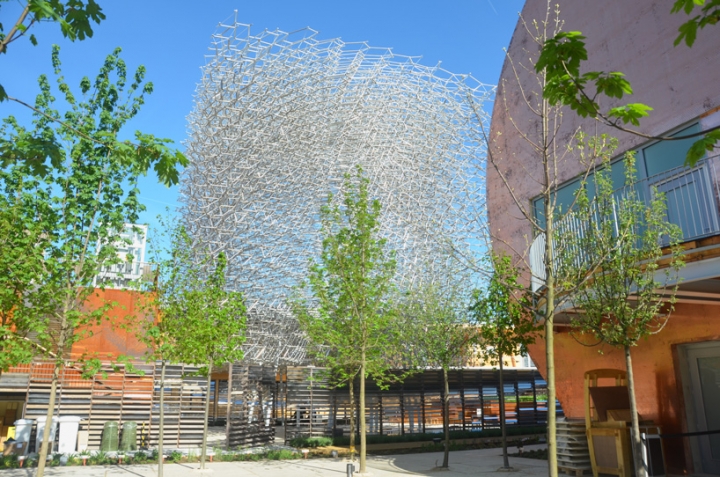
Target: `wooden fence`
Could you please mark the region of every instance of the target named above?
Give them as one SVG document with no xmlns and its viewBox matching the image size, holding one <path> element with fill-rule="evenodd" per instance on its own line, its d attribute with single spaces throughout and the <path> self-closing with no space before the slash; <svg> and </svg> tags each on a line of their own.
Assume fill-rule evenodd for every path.
<svg viewBox="0 0 720 477">
<path fill-rule="evenodd" d="M 81 430 L 88 430 L 88 448 L 98 450 L 104 425 L 107 421 L 122 422 L 136 421 L 139 444 L 143 433 L 148 446 L 156 446 L 158 437 L 160 365 L 137 363 L 133 366 L 142 373 L 129 372 L 122 367 L 115 369 L 105 364 L 99 373 L 89 379 L 84 379 L 77 369 L 67 367 L 62 370 L 56 395 L 55 415 L 62 416 L 72 415 L 82 417 Z M 202 441 L 204 402 L 206 394 L 206 382 L 204 377 L 192 376 L 198 372 L 198 367 L 182 365 L 167 366 L 165 385 L 165 403 L 164 442 L 167 447 L 197 447 Z M 35 419 L 46 414 L 49 403 L 53 364 L 45 362 L 35 362 L 28 365 L 15 367 L 3 374 L 1 387 L 3 392 L 25 402 L 24 418 Z"/>
<path fill-rule="evenodd" d="M 349 433 L 351 413 L 358 412 L 357 392 L 360 384 L 355 382 L 355 407 L 351 409 L 347 388 L 329 389 L 323 369 L 310 367 L 271 368 L 256 366 L 235 365 L 230 367 L 229 382 L 215 381 L 210 390 L 214 402 L 211 406 L 211 420 L 227 419 L 227 446 L 235 448 L 261 445 L 274 441 L 275 425 L 284 425 L 286 440 L 301 435 L 340 435 Z M 135 421 L 138 427 L 138 445 L 143 441 L 150 447 L 157 446 L 159 413 L 159 364 L 135 363 L 138 373 L 106 366 L 91 379 L 83 379 L 77 369 L 67 368 L 62 371 L 56 399 L 56 416 L 74 415 L 82 418 L 81 430 L 89 431 L 89 449 L 99 449 L 103 425 L 110 420 L 120 423 Z M 366 384 L 366 414 L 369 434 L 401 434 L 440 431 L 442 424 L 442 400 L 444 396 L 441 370 L 425 370 L 381 391 L 370 379 Z M 205 377 L 197 376 L 198 367 L 173 365 L 166 368 L 164 441 L 167 448 L 199 447 L 202 437 L 204 403 L 207 393 Z M 454 429 L 475 430 L 499 427 L 498 370 L 478 368 L 450 371 L 450 422 Z M 547 417 L 546 384 L 537 371 L 530 369 L 505 369 L 506 418 L 509 425 L 545 424 Z M 45 415 L 49 401 L 52 363 L 35 362 L 29 365 L 14 368 L 0 376 L 0 394 L 24 402 L 23 417 L 33 419 Z"/>
</svg>

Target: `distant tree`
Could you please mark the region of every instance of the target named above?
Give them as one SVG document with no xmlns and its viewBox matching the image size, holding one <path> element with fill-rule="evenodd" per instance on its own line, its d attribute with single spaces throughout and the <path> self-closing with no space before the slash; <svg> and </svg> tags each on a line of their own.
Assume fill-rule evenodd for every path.
<svg viewBox="0 0 720 477">
<path fill-rule="evenodd" d="M 556 312 L 566 304 L 569 294 L 583 277 L 569 276 L 558 257 L 564 257 L 568 249 L 564 242 L 555 238 L 575 203 L 563 203 L 558 196 L 565 169 L 579 159 L 575 146 L 577 139 L 574 134 L 566 135 L 563 130 L 565 108 L 560 104 L 554 104 L 541 94 L 549 78 L 545 69 L 536 69 L 538 58 L 533 52 L 538 51 L 546 41 L 557 33 L 562 23 L 559 10 L 548 0 L 544 15 L 537 19 L 520 19 L 516 32 L 531 46 L 520 46 L 509 50 L 493 118 L 493 137 L 484 128 L 482 133 L 487 143 L 488 181 L 495 174 L 509 203 L 528 224 L 528 230 L 535 238 L 536 255 L 529 260 L 541 258 L 534 268 L 530 262 L 531 282 L 541 285 L 534 292 L 532 311 L 538 322 L 544 325 L 542 334 L 545 352 L 548 410 L 548 476 L 558 476 L 556 428 L 557 418 L 557 394 L 555 374 L 555 334 L 554 323 Z M 594 162 L 609 145 L 599 138 L 588 150 L 586 161 L 581 169 L 581 177 L 587 177 L 593 172 Z M 538 194 L 531 203 L 519 194 L 518 183 L 525 180 L 537 184 Z M 497 236 L 496 231 L 491 231 L 494 249 L 499 250 L 508 245 L 502 241 L 511 237 Z M 484 113 L 476 108 L 476 116 L 481 119 Z M 520 251 L 512 250 L 516 255 L 528 257 Z"/>
<path fill-rule="evenodd" d="M 191 276 L 188 272 L 194 265 L 192 254 L 192 244 L 184 229 L 175 222 L 158 216 L 159 228 L 148 239 L 149 250 L 154 269 L 152 274 L 140 283 L 139 308 L 144 312 L 138 323 L 134 323 L 138 338 L 147 346 L 146 359 L 154 363 L 159 361 L 161 367 L 159 387 L 158 468 L 158 476 L 163 477 L 164 455 L 165 378 L 167 365 L 181 362 L 180 352 L 177 343 L 182 340 L 186 332 L 184 328 L 185 309 L 181 295 L 188 285 L 185 281 Z"/>
<path fill-rule="evenodd" d="M 595 174 L 595 187 L 589 187 L 585 181 L 578 192 L 578 206 L 576 217 L 582 228 L 573 235 L 577 255 L 567 258 L 568 267 L 574 267 L 577 275 L 590 276 L 573 294 L 572 305 L 582 313 L 571 323 L 582 332 L 592 334 L 603 343 L 623 349 L 625 356 L 632 426 L 633 455 L 636 475 L 642 477 L 646 475 L 643 463 L 631 352 L 641 339 L 662 330 L 670 316 L 675 300 L 679 270 L 683 265 L 678 241 L 681 236 L 680 228 L 667 222 L 666 208 L 663 195 L 654 190 L 652 202 L 648 206 L 640 197 L 636 187 L 633 154 L 627 154 L 625 161 L 625 186 L 619 194 L 612 183 L 608 160 Z M 661 261 L 668 253 L 664 250 L 663 243 L 670 247 L 668 263 L 661 269 Z"/>
<path fill-rule="evenodd" d="M 508 458 L 504 386 L 504 358 L 527 353 L 527 345 L 533 344 L 542 326 L 535 322 L 532 307 L 532 297 L 519 282 L 519 272 L 513 265 L 509 256 L 503 255 L 492 255 L 493 274 L 486 288 L 474 291 L 474 302 L 470 307 L 479 335 L 478 353 L 483 359 L 499 367 L 499 382 L 500 420 L 503 450 L 503 469 L 511 469 Z"/>
<path fill-rule="evenodd" d="M 225 254 L 221 252 L 214 257 L 207 251 L 200 249 L 201 259 L 199 269 L 191 268 L 187 273 L 191 276 L 182 279 L 187 283 L 187 287 L 176 294 L 170 300 L 179 299 L 178 305 L 184 313 L 182 323 L 183 337 L 175 342 L 180 362 L 202 366 L 202 374 L 207 376 L 202 449 L 200 459 L 201 469 L 205 469 L 209 408 L 212 371 L 226 364 L 241 361 L 244 355 L 241 347 L 245 340 L 246 310 L 242 293 L 228 290 L 226 282 L 227 260 Z"/>
<path fill-rule="evenodd" d="M 11 327 L 5 327 L 3 343 L 16 343 L 32 330 L 34 353 L 53 359 L 54 364 L 48 411 L 48 423 L 53 415 L 59 372 L 69 362 L 67 356 L 74 343 L 89 335 L 91 326 L 106 318 L 111 302 L 91 309 L 85 304 L 94 291 L 93 282 L 103 267 L 120 262 L 117 252 L 126 223 L 136 223 L 143 207 L 138 198 L 137 180 L 153 164 L 162 171 L 160 179 L 172 184 L 178 178 L 178 167 L 187 163 L 183 155 L 168 148 L 167 141 L 137 132 L 136 137 L 143 147 L 130 146 L 116 139 L 123 126 L 137 114 L 152 86 L 144 81 L 144 68 L 139 68 L 128 87 L 127 68 L 117 50 L 108 56 L 94 83 L 85 76 L 80 83 L 80 95 L 76 96 L 63 78 L 60 67 L 59 48 L 54 48 L 52 58 L 58 89 L 69 109 L 63 113 L 63 125 L 49 118 L 59 116 L 50 82 L 44 75 L 39 78 L 40 94 L 36 97 L 34 128 L 28 131 L 12 117 L 6 118 L 0 127 L 0 154 L 4 162 L 0 175 L 0 189 L 4 216 L 19 210 L 18 216 L 4 222 L 0 243 L 7 246 L 7 257 L 29 257 L 13 268 L 13 264 L 4 260 L 0 263 L 10 269 L 0 271 L 4 285 L 12 286 L 22 303 L 4 305 L 3 316 L 11 316 Z M 50 426 L 45 427 L 37 475 L 43 476 Z M 98 359 L 89 354 L 74 360 L 77 366 L 89 366 L 88 375 L 97 369 Z M 11 356 L 27 359 L 27 355 L 14 348 Z M 54 146 L 46 148 L 38 143 L 38 138 Z"/>
<path fill-rule="evenodd" d="M 368 190 L 369 180 L 364 177 L 362 169 L 358 165 L 355 176 L 345 175 L 342 206 L 334 203 L 332 193 L 320 211 L 322 244 L 319 260 L 311 260 L 307 281 L 302 286 L 312 294 L 311 300 L 305 301 L 301 299 L 295 305 L 302 328 L 314 344 L 327 347 L 327 353 L 318 355 L 320 363 L 351 378 L 354 369 L 358 369 L 360 419 L 360 473 L 366 472 L 365 379 L 370 376 L 381 384 L 394 376 L 390 372 L 392 362 L 388 358 L 398 342 L 397 316 L 390 300 L 396 266 L 393 254 L 385 251 L 386 240 L 378 237 L 381 205 L 379 201 L 370 199 Z"/>
<path fill-rule="evenodd" d="M 450 394 L 448 372 L 451 368 L 461 368 L 471 353 L 472 346 L 477 343 L 477 329 L 469 323 L 468 306 L 460 291 L 455 287 L 449 286 L 444 290 L 438 285 L 428 284 L 414 288 L 408 292 L 403 304 L 400 305 L 400 312 L 405 320 L 404 331 L 405 348 L 412 354 L 406 361 L 417 367 L 424 369 L 429 367 L 442 369 L 443 375 L 443 416 L 444 450 L 442 468 L 449 468 L 450 434 L 449 410 Z"/>
</svg>

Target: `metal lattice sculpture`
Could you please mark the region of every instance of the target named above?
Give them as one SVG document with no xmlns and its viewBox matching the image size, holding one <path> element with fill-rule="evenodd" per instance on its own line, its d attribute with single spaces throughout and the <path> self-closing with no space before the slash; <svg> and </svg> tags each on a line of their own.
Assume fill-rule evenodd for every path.
<svg viewBox="0 0 720 477">
<path fill-rule="evenodd" d="M 373 48 L 364 43 L 346 43 L 338 39 L 320 40 L 311 28 L 290 33 L 274 30 L 251 36 L 248 24 L 222 25 L 213 38 L 210 54 L 197 90 L 187 146 L 191 161 L 182 182 L 184 220 L 191 234 L 227 254 L 230 266 L 229 284 L 244 292 L 250 308 L 256 313 L 249 322 L 247 350 L 253 361 L 297 362 L 303 358 L 303 344 L 290 335 L 298 333 L 285 304 L 292 288 L 307 272 L 308 258 L 319 253 L 318 213 L 329 192 L 338 193 L 345 173 L 360 163 L 371 182 L 369 191 L 382 202 L 382 232 L 397 254 L 400 283 L 427 278 L 451 265 L 450 249 L 473 255 L 485 246 L 484 147 L 476 113 L 495 90 L 467 76 L 454 75 L 438 67 L 423 67 L 416 58 L 396 55 L 391 50 Z"/>
</svg>

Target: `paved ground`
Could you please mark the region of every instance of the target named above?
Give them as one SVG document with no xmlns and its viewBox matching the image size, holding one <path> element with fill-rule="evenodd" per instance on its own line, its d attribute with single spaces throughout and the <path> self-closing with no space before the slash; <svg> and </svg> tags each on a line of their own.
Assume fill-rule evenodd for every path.
<svg viewBox="0 0 720 477">
<path fill-rule="evenodd" d="M 481 450 L 458 451 L 450 453 L 450 469 L 447 471 L 435 469 L 436 465 L 442 461 L 442 453 L 426 453 L 368 457 L 368 475 L 375 477 L 398 477 L 402 475 L 437 476 L 445 477 L 476 476 L 507 476 L 507 472 L 496 471 L 503 464 L 500 449 L 483 449 Z M 347 460 L 327 458 L 303 460 L 247 462 L 216 462 L 206 464 L 210 470 L 207 474 L 198 471 L 199 464 L 167 464 L 164 468 L 164 477 L 188 477 L 206 475 L 213 477 L 257 476 L 268 477 L 304 477 L 331 476 L 340 477 L 346 475 Z M 77 467 L 56 467 L 45 470 L 48 477 L 68 476 L 91 477 L 157 477 L 157 467 L 149 465 L 119 466 L 109 466 Z M 546 461 L 511 457 L 509 462 L 517 471 L 510 473 L 514 477 L 544 477 L 548 475 Z M 36 469 L 15 469 L 11 470 L 0 470 L 0 477 L 29 477 L 35 475 Z M 527 450 L 543 448 L 543 444 L 535 446 L 526 446 Z"/>
</svg>

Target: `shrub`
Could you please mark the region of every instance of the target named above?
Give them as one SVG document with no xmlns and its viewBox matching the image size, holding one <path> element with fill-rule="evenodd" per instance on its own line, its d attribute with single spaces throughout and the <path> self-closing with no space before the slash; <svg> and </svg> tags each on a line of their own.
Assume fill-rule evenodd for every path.
<svg viewBox="0 0 720 477">
<path fill-rule="evenodd" d="M 333 445 L 333 439 L 329 437 L 296 437 L 289 442 L 292 447 L 301 448 L 299 447 L 311 448 L 324 447 Z"/>
<path fill-rule="evenodd" d="M 266 458 L 270 460 L 280 460 L 295 459 L 299 458 L 299 453 L 285 449 L 280 450 L 271 450 L 266 453 Z"/>
<path fill-rule="evenodd" d="M 167 458 L 166 461 L 172 463 L 177 463 L 181 461 L 183 457 L 182 453 L 178 451 L 172 451 Z"/>
<path fill-rule="evenodd" d="M 102 451 L 98 451 L 87 460 L 90 465 L 104 465 L 110 463 L 110 460 L 106 452 Z"/>
<path fill-rule="evenodd" d="M 18 468 L 19 466 L 18 460 L 16 455 L 8 455 L 6 456 L 0 455 L 0 468 L 8 469 L 13 468 Z"/>
</svg>

